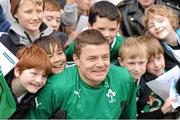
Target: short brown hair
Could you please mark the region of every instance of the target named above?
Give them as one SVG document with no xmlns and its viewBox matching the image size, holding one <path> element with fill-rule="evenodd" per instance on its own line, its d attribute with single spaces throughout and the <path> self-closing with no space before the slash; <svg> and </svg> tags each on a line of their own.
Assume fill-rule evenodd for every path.
<svg viewBox="0 0 180 120">
<path fill-rule="evenodd" d="M 162 46 L 161 45 L 159 40 L 154 37 L 150 35 L 146 35 L 146 37 L 145 35 L 143 40 L 142 38 L 142 42 L 144 42 L 146 44 L 148 53 L 149 55 L 149 57 L 153 57 L 159 54 L 163 54 L 164 56 L 164 51 Z"/>
<path fill-rule="evenodd" d="M 145 28 L 148 29 L 148 25 L 149 19 L 153 17 L 155 15 L 160 15 L 168 18 L 170 22 L 171 23 L 173 28 L 176 29 L 179 27 L 179 19 L 175 12 L 172 12 L 174 11 L 170 8 L 166 6 L 162 5 L 153 5 L 149 7 L 145 10 L 144 19 Z"/>
<path fill-rule="evenodd" d="M 44 50 L 34 45 L 33 45 L 30 47 L 25 46 L 20 49 L 17 54 L 18 55 L 16 55 L 19 60 L 19 61 L 16 66 L 19 69 L 20 73 L 21 74 L 24 70 L 33 68 L 39 70 L 44 70 L 45 74 L 48 75 L 52 72 L 51 71 L 52 68 L 50 60 L 48 56 Z"/>
<path fill-rule="evenodd" d="M 34 45 L 36 45 L 46 51 L 46 53 L 51 53 L 52 52 L 50 48 L 52 45 L 52 48 L 56 48 L 54 47 L 57 46 L 58 50 L 62 50 L 64 53 L 64 48 L 60 40 L 58 40 L 54 37 L 51 35 L 47 35 L 49 36 L 44 36 L 40 38 L 33 42 Z"/>
<path fill-rule="evenodd" d="M 60 12 L 61 11 L 61 7 L 59 2 L 56 0 L 43 0 L 45 5 L 45 6 L 44 10 L 49 11 L 59 11 Z"/>
<path fill-rule="evenodd" d="M 86 46 L 87 44 L 94 45 L 100 45 L 106 43 L 109 45 L 108 41 L 102 34 L 102 33 L 97 30 L 93 29 L 90 29 L 86 30 L 80 33 L 75 39 L 75 48 L 74 52 L 78 57 L 80 56 L 82 47 Z"/>
</svg>

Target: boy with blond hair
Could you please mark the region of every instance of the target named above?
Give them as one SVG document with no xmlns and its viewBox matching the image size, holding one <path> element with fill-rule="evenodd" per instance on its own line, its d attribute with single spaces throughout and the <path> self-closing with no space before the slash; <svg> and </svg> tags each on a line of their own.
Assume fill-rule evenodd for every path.
<svg viewBox="0 0 180 120">
<path fill-rule="evenodd" d="M 141 43 L 139 39 L 142 39 L 142 37 L 129 37 L 124 41 L 119 49 L 119 54 L 118 61 L 120 65 L 128 68 L 128 69 L 131 73 L 136 83 L 137 82 L 138 82 L 141 76 L 145 73 L 146 69 L 146 65 L 148 60 L 148 56 L 147 49 L 146 45 L 142 42 Z"/>
</svg>

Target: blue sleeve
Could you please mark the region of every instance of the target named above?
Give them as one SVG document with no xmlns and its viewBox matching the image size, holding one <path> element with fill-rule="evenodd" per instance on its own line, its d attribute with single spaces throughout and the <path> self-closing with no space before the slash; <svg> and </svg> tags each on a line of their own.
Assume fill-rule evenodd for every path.
<svg viewBox="0 0 180 120">
<path fill-rule="evenodd" d="M 10 27 L 10 23 L 7 21 L 3 12 L 3 10 L 0 4 L 0 32 L 7 32 L 8 31 Z"/>
</svg>

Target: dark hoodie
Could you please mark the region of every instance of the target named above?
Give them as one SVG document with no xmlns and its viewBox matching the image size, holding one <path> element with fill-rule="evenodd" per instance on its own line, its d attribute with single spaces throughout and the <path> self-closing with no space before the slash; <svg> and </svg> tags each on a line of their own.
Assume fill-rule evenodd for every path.
<svg viewBox="0 0 180 120">
<path fill-rule="evenodd" d="M 6 47 L 7 47 L 15 56 L 18 50 L 19 50 L 21 46 L 31 46 L 32 42 L 39 38 L 39 37 L 44 36 L 50 35 L 53 31 L 52 29 L 47 27 L 44 23 L 41 24 L 40 29 L 40 33 L 32 37 L 33 36 L 28 35 L 20 25 L 16 22 L 10 27 L 10 31 L 9 29 L 8 33 L 3 33 L 0 38 L 0 42 Z"/>
<path fill-rule="evenodd" d="M 136 118 L 141 119 L 176 119 L 179 115 L 178 111 L 173 112 L 171 113 L 163 114 L 163 113 L 160 108 L 151 112 L 142 112 L 143 109 L 149 100 L 149 96 L 152 92 L 152 90 L 148 87 L 146 83 L 153 80 L 157 78 L 159 76 L 156 76 L 147 72 L 141 77 L 140 84 L 141 87 L 139 93 L 139 98 L 137 102 L 137 109 L 138 117 Z M 156 98 L 158 98 L 157 95 Z"/>
</svg>

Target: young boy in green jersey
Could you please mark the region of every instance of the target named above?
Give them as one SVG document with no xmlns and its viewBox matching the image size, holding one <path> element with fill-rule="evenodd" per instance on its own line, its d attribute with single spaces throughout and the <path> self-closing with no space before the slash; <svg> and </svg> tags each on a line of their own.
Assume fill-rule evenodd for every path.
<svg viewBox="0 0 180 120">
<path fill-rule="evenodd" d="M 51 118 L 54 116 L 58 117 L 62 113 L 60 112 L 58 116 L 58 111 L 66 111 L 68 119 L 127 119 L 136 119 L 136 104 L 135 85 L 132 77 L 129 73 L 127 69 L 119 67 L 114 65 L 110 65 L 110 58 L 109 43 L 107 39 L 97 30 L 93 29 L 89 29 L 81 33 L 76 37 L 75 46 L 75 51 L 73 55 L 73 58 L 76 65 L 67 68 L 59 74 L 54 75 L 49 78 L 48 82 L 44 88 L 40 92 L 37 97 L 38 106 L 26 113 L 25 118 Z"/>
<path fill-rule="evenodd" d="M 120 12 L 119 12 L 117 7 L 111 3 L 107 1 L 102 1 L 95 3 L 90 9 L 89 16 L 89 20 L 88 18 L 89 24 L 89 29 L 95 29 L 99 31 L 105 36 L 108 41 L 110 45 L 110 59 L 111 63 L 115 64 L 117 63 L 118 51 L 121 44 L 124 39 L 118 34 L 119 30 L 120 22 Z M 67 60 L 70 60 L 74 51 L 74 41 L 72 41 L 70 45 L 65 51 L 66 57 L 67 55 Z"/>
</svg>

